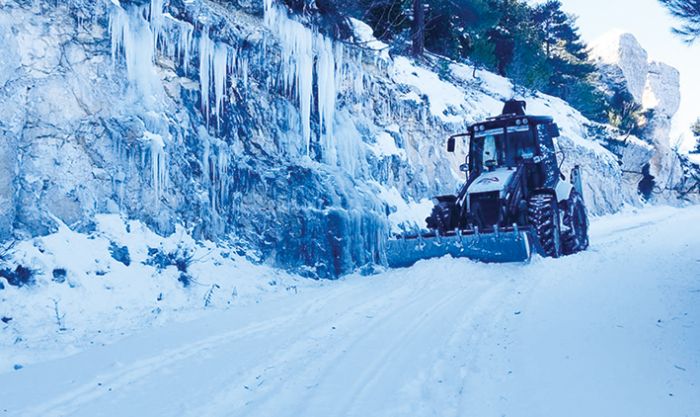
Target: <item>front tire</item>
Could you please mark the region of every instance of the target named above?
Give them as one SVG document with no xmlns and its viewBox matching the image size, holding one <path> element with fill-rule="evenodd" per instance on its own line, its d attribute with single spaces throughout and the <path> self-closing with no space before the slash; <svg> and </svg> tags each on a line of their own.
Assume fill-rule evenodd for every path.
<svg viewBox="0 0 700 417">
<path fill-rule="evenodd" d="M 562 245 L 560 221 L 558 205 L 555 196 L 548 194 L 537 194 L 530 198 L 528 206 L 528 220 L 533 229 L 542 249 L 544 256 L 549 257 L 558 258 L 562 253 Z"/>
<path fill-rule="evenodd" d="M 452 231 L 458 226 L 459 206 L 457 203 L 457 198 L 452 196 L 438 197 L 439 201 L 433 208 L 430 217 L 426 218 L 426 224 L 429 229 L 433 230 L 437 230 L 441 233 Z"/>
<path fill-rule="evenodd" d="M 569 255 L 583 251 L 588 248 L 589 244 L 588 229 L 589 224 L 585 205 L 581 196 L 578 192 L 574 190 L 567 201 L 565 209 L 563 212 L 563 222 L 565 229 L 562 240 L 564 254 Z"/>
</svg>

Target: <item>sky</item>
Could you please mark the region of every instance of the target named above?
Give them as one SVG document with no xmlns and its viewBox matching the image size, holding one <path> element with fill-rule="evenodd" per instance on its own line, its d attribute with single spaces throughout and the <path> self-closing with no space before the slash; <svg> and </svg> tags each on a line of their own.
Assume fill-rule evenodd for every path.
<svg viewBox="0 0 700 417">
<path fill-rule="evenodd" d="M 664 62 L 678 69 L 681 77 L 681 107 L 674 119 L 674 129 L 671 139 L 673 143 L 683 135 L 683 148 L 689 149 L 693 141 L 688 127 L 700 116 L 700 61 L 700 39 L 692 46 L 685 45 L 681 39 L 671 33 L 671 27 L 678 24 L 657 0 L 561 0 L 565 11 L 578 17 L 578 25 L 582 36 L 589 44 L 604 34 L 615 29 L 632 33 L 647 51 L 651 60 Z M 541 3 L 541 0 L 533 0 L 532 3 Z"/>
</svg>

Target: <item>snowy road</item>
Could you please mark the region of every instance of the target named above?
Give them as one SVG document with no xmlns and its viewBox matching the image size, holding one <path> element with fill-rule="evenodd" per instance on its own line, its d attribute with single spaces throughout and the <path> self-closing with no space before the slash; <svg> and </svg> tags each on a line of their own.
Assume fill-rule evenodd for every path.
<svg viewBox="0 0 700 417">
<path fill-rule="evenodd" d="M 372 277 L 354 277 L 305 290 L 293 296 L 212 314 L 190 323 L 174 323 L 129 337 L 111 345 L 93 348 L 71 357 L 32 365 L 18 371 L 0 374 L 0 416 L 514 416 L 700 416 L 700 207 L 684 209 L 656 208 L 599 219 L 592 227 L 592 248 L 584 254 L 556 260 L 537 259 L 528 265 L 483 265 L 464 260 L 435 260 Z"/>
</svg>

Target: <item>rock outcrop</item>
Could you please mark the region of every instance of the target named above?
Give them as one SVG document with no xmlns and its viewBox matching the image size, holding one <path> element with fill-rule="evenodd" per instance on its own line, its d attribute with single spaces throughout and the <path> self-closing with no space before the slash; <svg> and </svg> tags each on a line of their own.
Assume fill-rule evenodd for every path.
<svg viewBox="0 0 700 417">
<path fill-rule="evenodd" d="M 679 71 L 669 65 L 651 60 L 647 52 L 632 34 L 617 31 L 613 31 L 600 38 L 592 45 L 591 54 L 606 75 L 608 83 L 624 83 L 631 94 L 649 117 L 642 139 L 651 144 L 654 150 L 649 167 L 649 174 L 654 177 L 655 193 L 651 198 L 669 202 L 675 201 L 677 196 L 672 190 L 682 180 L 683 168 L 671 141 L 672 120 L 680 106 L 681 96 Z"/>
</svg>

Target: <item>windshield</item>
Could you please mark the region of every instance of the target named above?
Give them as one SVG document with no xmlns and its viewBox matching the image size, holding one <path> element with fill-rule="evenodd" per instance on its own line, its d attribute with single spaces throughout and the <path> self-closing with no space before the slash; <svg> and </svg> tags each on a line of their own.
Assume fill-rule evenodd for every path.
<svg viewBox="0 0 700 417">
<path fill-rule="evenodd" d="M 482 164 L 484 169 L 491 167 L 495 167 L 499 166 L 503 159 L 499 154 L 502 149 L 503 135 L 490 135 L 483 138 Z"/>
<path fill-rule="evenodd" d="M 471 154 L 474 159 L 472 168 L 482 171 L 503 167 L 514 167 L 524 160 L 532 159 L 536 153 L 536 145 L 533 137 L 530 131 L 512 131 L 509 127 L 507 137 L 503 129 L 495 129 L 485 132 L 476 134 L 472 142 L 473 145 Z"/>
</svg>

